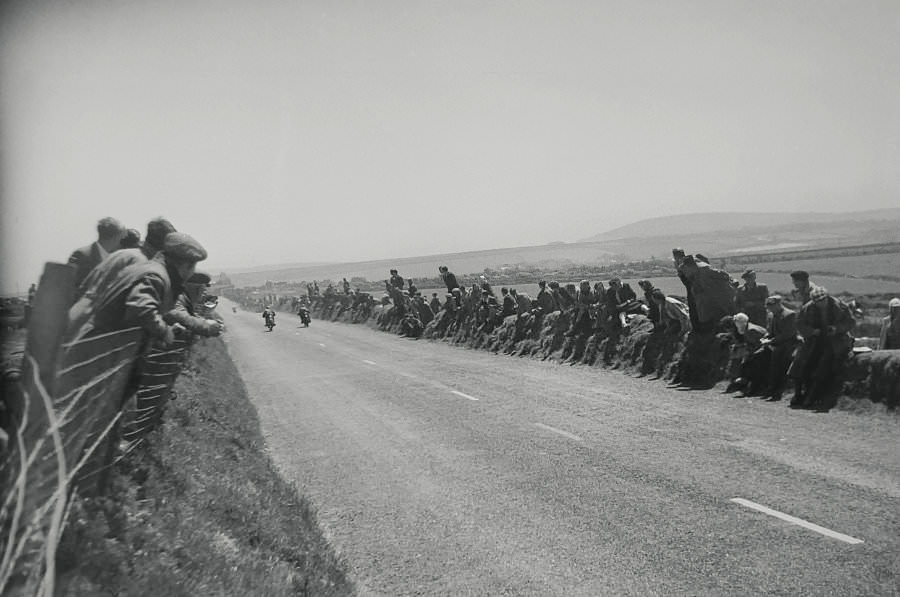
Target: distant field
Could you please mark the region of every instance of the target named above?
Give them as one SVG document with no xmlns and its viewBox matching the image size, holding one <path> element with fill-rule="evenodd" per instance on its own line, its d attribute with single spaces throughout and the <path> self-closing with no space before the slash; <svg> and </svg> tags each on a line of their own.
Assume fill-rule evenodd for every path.
<svg viewBox="0 0 900 597">
<path fill-rule="evenodd" d="M 766 262 L 751 265 L 756 271 L 789 272 L 796 270 L 817 271 L 834 273 L 861 278 L 876 276 L 890 276 L 900 278 L 900 253 L 887 254 L 865 255 L 798 260 L 794 261 Z"/>
</svg>

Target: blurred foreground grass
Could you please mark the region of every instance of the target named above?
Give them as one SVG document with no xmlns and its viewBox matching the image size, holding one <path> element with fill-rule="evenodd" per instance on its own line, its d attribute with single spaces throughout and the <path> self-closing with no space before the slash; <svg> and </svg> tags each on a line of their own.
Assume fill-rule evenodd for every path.
<svg viewBox="0 0 900 597">
<path fill-rule="evenodd" d="M 255 411 L 246 396 L 244 386 L 220 339 L 201 340 L 192 351 L 191 366 L 176 383 L 177 399 L 169 403 L 162 428 L 117 464 L 113 488 L 105 498 L 75 500 L 57 559 L 65 595 L 263 595 L 349 595 L 355 592 L 344 565 L 332 551 L 323 536 L 310 505 L 278 475 L 266 454 Z"/>
</svg>

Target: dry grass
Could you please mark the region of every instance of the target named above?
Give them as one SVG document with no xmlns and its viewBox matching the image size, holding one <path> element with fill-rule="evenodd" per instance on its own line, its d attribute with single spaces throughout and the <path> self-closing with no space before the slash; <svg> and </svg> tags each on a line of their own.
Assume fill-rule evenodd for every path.
<svg viewBox="0 0 900 597">
<path fill-rule="evenodd" d="M 342 563 L 334 555 L 317 525 L 313 510 L 295 489 L 281 479 L 266 456 L 256 414 L 221 340 L 211 339 L 194 348 L 193 365 L 176 383 L 177 400 L 170 403 L 161 429 L 149 434 L 147 441 L 120 461 L 111 491 L 105 499 L 75 499 L 69 529 L 65 533 L 56 558 L 67 595 L 346 595 L 355 592 Z"/>
</svg>

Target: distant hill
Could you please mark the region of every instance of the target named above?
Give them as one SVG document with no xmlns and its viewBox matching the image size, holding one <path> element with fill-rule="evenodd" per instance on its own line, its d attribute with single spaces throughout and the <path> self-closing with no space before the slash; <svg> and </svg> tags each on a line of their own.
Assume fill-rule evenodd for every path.
<svg viewBox="0 0 900 597">
<path fill-rule="evenodd" d="M 390 268 L 397 268 L 406 279 L 436 276 L 438 265 L 446 265 L 457 274 L 481 273 L 484 269 L 521 264 L 538 265 L 545 270 L 575 264 L 600 265 L 624 261 L 669 257 L 673 247 L 682 247 L 689 253 L 701 253 L 711 258 L 783 250 L 851 246 L 878 243 L 900 242 L 900 208 L 845 213 L 705 213 L 647 219 L 574 243 L 553 243 L 542 245 L 349 263 L 277 265 L 226 271 L 236 286 L 259 286 L 268 281 L 302 281 L 363 277 L 370 281 L 387 279 Z"/>
<path fill-rule="evenodd" d="M 842 225 L 852 222 L 873 222 L 895 220 L 900 222 L 900 208 L 883 209 L 851 212 L 829 213 L 809 213 L 797 212 L 791 213 L 717 212 L 685 214 L 653 218 L 642 220 L 577 241 L 580 242 L 600 242 L 641 237 L 705 234 L 728 231 L 753 230 L 764 230 L 789 226 L 794 228 L 820 224 L 833 224 Z"/>
<path fill-rule="evenodd" d="M 401 276 L 408 278 L 434 277 L 438 275 L 437 269 L 438 265 L 447 265 L 450 270 L 458 274 L 480 273 L 486 268 L 498 268 L 502 266 L 526 263 L 533 264 L 540 263 L 542 267 L 552 268 L 556 264 L 589 263 L 609 263 L 616 257 L 604 247 L 596 243 L 556 243 L 549 245 L 520 247 L 380 260 L 360 262 L 297 267 L 289 266 L 277 266 L 264 270 L 258 269 L 227 273 L 235 286 L 256 286 L 264 284 L 267 280 L 280 281 L 307 281 L 328 279 L 339 280 L 343 277 L 363 277 L 370 281 L 388 279 L 390 268 L 397 268 Z"/>
</svg>

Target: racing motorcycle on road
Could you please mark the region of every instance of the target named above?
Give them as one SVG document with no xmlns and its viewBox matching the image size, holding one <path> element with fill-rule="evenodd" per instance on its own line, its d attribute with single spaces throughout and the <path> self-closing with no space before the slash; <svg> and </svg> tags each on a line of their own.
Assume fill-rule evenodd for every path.
<svg viewBox="0 0 900 597">
<path fill-rule="evenodd" d="M 298 314 L 304 326 L 305 327 L 309 327 L 311 320 L 311 315 L 309 309 L 304 305 L 300 305 L 298 309 Z"/>
<path fill-rule="evenodd" d="M 265 321 L 265 325 L 270 333 L 276 325 L 275 320 L 275 312 L 268 307 L 263 311 L 262 316 Z"/>
</svg>

